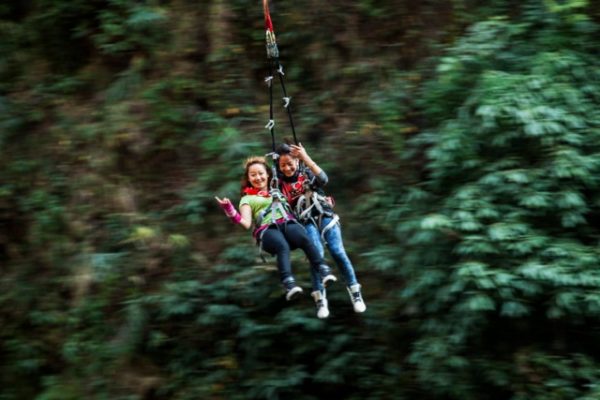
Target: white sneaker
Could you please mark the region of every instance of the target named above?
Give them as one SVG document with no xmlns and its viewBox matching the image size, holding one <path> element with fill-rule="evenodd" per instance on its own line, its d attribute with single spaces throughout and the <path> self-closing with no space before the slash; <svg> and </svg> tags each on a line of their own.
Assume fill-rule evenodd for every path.
<svg viewBox="0 0 600 400">
<path fill-rule="evenodd" d="M 363 313 L 366 309 L 366 305 L 362 297 L 360 289 L 361 289 L 361 284 L 357 284 L 347 287 L 347 288 L 355 313 Z"/>
<path fill-rule="evenodd" d="M 311 295 L 315 301 L 317 312 L 317 317 L 320 319 L 326 319 L 329 315 L 328 302 L 325 296 L 325 294 L 320 291 L 315 291 L 311 293 Z"/>
</svg>

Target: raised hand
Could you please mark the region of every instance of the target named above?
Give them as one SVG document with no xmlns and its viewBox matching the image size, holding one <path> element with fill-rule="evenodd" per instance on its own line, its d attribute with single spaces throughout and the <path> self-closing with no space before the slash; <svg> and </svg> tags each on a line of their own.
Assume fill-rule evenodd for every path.
<svg viewBox="0 0 600 400">
<path fill-rule="evenodd" d="M 241 216 L 229 199 L 225 197 L 226 198 L 220 199 L 219 197 L 215 196 L 215 198 L 226 215 L 235 223 L 240 223 L 241 217 Z"/>
<path fill-rule="evenodd" d="M 305 148 L 304 148 L 300 142 L 298 145 L 290 145 L 290 154 L 295 157 L 303 161 L 306 166 L 316 175 L 320 174 L 322 170 L 318 166 L 316 162 L 314 162 L 308 154 Z"/>
<path fill-rule="evenodd" d="M 297 144 L 299 145 L 290 145 L 290 154 L 294 157 L 298 158 L 305 162 L 310 159 L 310 158 L 307 153 L 305 148 L 303 147 L 301 143 Z"/>
</svg>

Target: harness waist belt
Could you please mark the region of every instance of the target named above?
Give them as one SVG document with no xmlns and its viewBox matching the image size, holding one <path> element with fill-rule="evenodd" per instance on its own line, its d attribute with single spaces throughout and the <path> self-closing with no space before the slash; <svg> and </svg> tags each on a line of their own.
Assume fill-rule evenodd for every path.
<svg viewBox="0 0 600 400">
<path fill-rule="evenodd" d="M 288 213 L 286 217 L 283 217 L 275 220 L 275 221 L 268 224 L 261 225 L 261 226 L 256 228 L 253 232 L 253 236 L 255 239 L 259 239 L 261 235 L 261 233 L 269 227 L 273 225 L 277 225 L 289 222 L 297 223 L 298 222 L 294 219 L 293 215 Z"/>
</svg>

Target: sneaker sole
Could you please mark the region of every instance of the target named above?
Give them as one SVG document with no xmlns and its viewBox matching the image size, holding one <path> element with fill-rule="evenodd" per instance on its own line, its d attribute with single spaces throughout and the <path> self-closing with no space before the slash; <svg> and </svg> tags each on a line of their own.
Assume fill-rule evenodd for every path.
<svg viewBox="0 0 600 400">
<path fill-rule="evenodd" d="M 358 310 L 356 306 L 353 306 L 355 313 L 364 313 L 366 310 L 366 305 L 362 307 L 364 307 L 365 308 L 360 308 Z"/>
<path fill-rule="evenodd" d="M 337 281 L 337 278 L 333 275 L 327 275 L 327 276 L 323 278 L 322 283 L 325 288 L 327 288 L 329 284 Z"/>
<path fill-rule="evenodd" d="M 287 292 L 286 295 L 286 299 L 287 301 L 291 301 L 300 297 L 303 292 L 302 288 L 298 287 L 296 287 Z"/>
</svg>

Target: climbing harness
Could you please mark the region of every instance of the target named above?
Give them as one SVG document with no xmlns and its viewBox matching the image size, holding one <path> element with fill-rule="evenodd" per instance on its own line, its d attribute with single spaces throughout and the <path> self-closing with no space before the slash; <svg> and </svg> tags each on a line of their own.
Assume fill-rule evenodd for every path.
<svg viewBox="0 0 600 400">
<path fill-rule="evenodd" d="M 266 214 L 271 213 L 271 219 L 272 223 L 277 223 L 276 214 L 283 215 L 283 222 L 286 223 L 293 220 L 291 217 L 292 212 L 279 188 L 279 182 L 276 165 L 279 156 L 276 151 L 275 136 L 275 125 L 273 99 L 273 92 L 274 80 L 273 71 L 277 73 L 282 91 L 283 97 L 283 105 L 286 110 L 294 139 L 295 143 L 298 144 L 291 109 L 291 97 L 288 96 L 285 86 L 284 77 L 285 73 L 279 59 L 279 52 L 268 5 L 268 0 L 263 0 L 263 8 L 265 20 L 266 38 L 266 48 L 269 65 L 269 75 L 264 79 L 269 89 L 269 120 L 265 127 L 271 133 L 272 147 L 272 151 L 265 156 L 272 158 L 272 176 L 270 184 L 269 193 L 273 200 L 271 205 L 260 214 L 257 221 L 259 227 Z M 262 243 L 262 236 L 266 229 L 260 233 L 259 239 L 259 243 Z"/>
<path fill-rule="evenodd" d="M 269 66 L 269 75 L 264 79 L 269 89 L 269 120 L 265 127 L 271 133 L 272 147 L 272 152 L 266 155 L 272 157 L 273 162 L 272 169 L 271 191 L 273 198 L 272 210 L 280 207 L 284 197 L 279 189 L 279 182 L 276 165 L 279 157 L 275 150 L 275 124 L 273 102 L 274 70 L 277 74 L 282 91 L 283 106 L 286 110 L 295 145 L 299 144 L 296 133 L 292 114 L 291 99 L 288 95 L 285 87 L 283 66 L 280 61 L 276 38 L 267 0 L 263 0 L 263 8 L 265 20 L 266 40 L 266 49 Z M 321 238 L 326 242 L 324 234 L 339 222 L 339 217 L 332 211 L 328 211 L 323 206 L 328 203 L 325 197 L 313 189 L 311 184 L 305 183 L 305 192 L 300 198 L 296 206 L 295 210 L 299 220 L 304 222 L 311 221 L 321 230 Z M 333 218 L 324 228 L 320 229 L 322 218 L 325 216 Z M 313 210 L 317 210 L 319 215 L 317 219 L 312 216 Z M 299 168 L 304 169 L 303 164 Z"/>
<path fill-rule="evenodd" d="M 263 80 L 268 87 L 269 97 L 269 119 L 264 128 L 270 132 L 272 149 L 265 157 L 272 157 L 272 173 L 269 191 L 272 201 L 268 208 L 259 214 L 256 223 L 260 230 L 256 236 L 260 256 L 264 262 L 263 236 L 270 227 L 275 225 L 277 229 L 286 229 L 288 223 L 298 223 L 304 230 L 304 226 L 293 217 L 293 213 L 285 197 L 281 191 L 277 168 L 279 156 L 276 150 L 275 131 L 276 122 L 274 117 L 273 90 L 275 82 L 274 74 L 277 74 L 282 93 L 283 107 L 286 111 L 293 138 L 294 144 L 299 145 L 292 114 L 292 99 L 287 93 L 284 80 L 285 72 L 279 58 L 279 51 L 269 9 L 268 0 L 263 0 L 263 8 L 265 23 L 266 47 L 269 75 Z M 319 228 L 323 216 L 332 217 L 332 221 L 322 230 L 321 237 L 325 243 L 324 234 L 339 222 L 339 217 L 332 211 L 327 213 L 321 205 L 326 198 L 311 188 L 303 197 L 308 204 L 307 210 L 302 210 L 303 214 L 297 213 L 297 215 L 307 215 L 315 206 L 319 213 L 318 222 L 311 215 L 310 219 Z M 271 218 L 270 224 L 266 227 L 262 222 L 270 212 Z M 326 309 L 326 292 L 324 287 L 321 295 Z M 303 171 L 305 167 L 301 162 L 300 167 Z M 284 216 L 278 219 L 277 216 Z"/>
<path fill-rule="evenodd" d="M 333 212 L 332 206 L 329 202 L 328 198 L 313 188 L 315 176 L 313 179 L 303 181 L 304 193 L 298 197 L 294 211 L 297 216 L 298 220 L 304 224 L 309 223 L 313 223 L 321 233 L 321 238 L 324 243 L 328 243 L 324 235 L 336 225 L 340 224 L 338 215 Z M 330 217 L 331 219 L 326 226 L 321 228 L 323 217 Z M 314 216 L 316 210 L 317 217 Z"/>
</svg>

